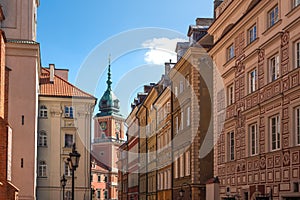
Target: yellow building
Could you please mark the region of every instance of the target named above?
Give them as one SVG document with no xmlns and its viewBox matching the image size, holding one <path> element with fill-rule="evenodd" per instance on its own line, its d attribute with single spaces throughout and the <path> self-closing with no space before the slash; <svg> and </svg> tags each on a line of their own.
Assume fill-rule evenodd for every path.
<svg viewBox="0 0 300 200">
<path fill-rule="evenodd" d="M 90 199 L 90 193 L 91 189 L 90 180 L 90 175 L 91 123 L 94 107 L 96 102 L 96 98 L 84 92 L 72 85 L 67 80 L 67 76 L 68 70 L 57 70 L 52 63 L 48 69 L 44 68 L 41 69 L 40 84 L 39 103 L 37 151 L 37 199 L 49 200 L 56 199 L 62 199 L 63 195 L 60 179 L 65 174 L 67 182 L 65 189 L 65 199 L 71 199 L 71 171 L 68 165 L 67 160 L 72 149 L 73 143 L 76 143 L 76 150 L 81 154 L 80 158 L 79 165 L 75 172 L 75 191 L 74 196 L 79 199 Z"/>
</svg>

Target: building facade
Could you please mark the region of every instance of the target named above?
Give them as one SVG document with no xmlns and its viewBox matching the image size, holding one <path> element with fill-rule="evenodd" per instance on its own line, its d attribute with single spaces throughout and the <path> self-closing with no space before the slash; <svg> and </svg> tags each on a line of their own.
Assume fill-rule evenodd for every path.
<svg viewBox="0 0 300 200">
<path fill-rule="evenodd" d="M 37 151 L 36 147 L 37 119 L 38 91 L 39 81 L 40 57 L 39 45 L 36 41 L 36 36 L 37 8 L 39 5 L 39 0 L 27 0 L 23 1 L 13 0 L 1 0 L 0 3 L 2 7 L 5 18 L 1 23 L 1 28 L 5 33 L 6 38 L 5 59 L 5 64 L 10 70 L 8 104 L 8 124 L 13 127 L 12 142 L 11 173 L 11 181 L 16 187 L 20 189 L 19 194 L 19 199 L 35 199 L 36 193 L 36 169 Z"/>
<path fill-rule="evenodd" d="M 118 156 L 118 151 L 119 147 L 123 144 L 125 140 L 124 127 L 124 119 L 120 112 L 120 104 L 119 100 L 112 91 L 111 86 L 112 83 L 111 78 L 111 66 L 109 62 L 108 71 L 107 88 L 99 102 L 99 111 L 94 118 L 94 136 L 92 146 L 92 150 L 91 155 L 97 160 L 110 168 L 107 174 L 103 174 L 103 176 L 107 177 L 107 183 L 100 186 L 99 188 L 95 183 L 95 179 L 92 183 L 92 187 L 94 187 L 95 191 L 100 191 L 100 195 L 100 197 L 95 199 L 118 199 L 118 170 L 117 166 Z M 105 191 L 101 197 L 102 191 Z M 96 174 L 92 174 L 93 176 Z"/>
<path fill-rule="evenodd" d="M 72 182 L 71 177 L 72 175 L 67 160 L 75 142 L 76 146 L 76 150 L 81 154 L 78 167 L 74 173 L 75 179 L 75 187 L 74 196 L 79 199 L 90 199 L 91 194 L 90 175 L 90 160 L 91 124 L 94 107 L 96 103 L 96 98 L 91 95 L 84 92 L 72 85 L 67 80 L 68 74 L 68 70 L 56 70 L 54 65 L 50 64 L 48 69 L 44 68 L 41 69 L 40 83 L 39 102 L 37 152 L 37 199 L 47 200 L 58 199 L 71 199 L 71 188 Z M 60 179 L 64 174 L 67 180 L 64 195 L 63 193 Z"/>
<path fill-rule="evenodd" d="M 221 119 L 225 120 L 224 125 L 215 129 L 215 152 L 214 175 L 219 177 L 220 183 L 220 190 L 218 199 L 234 198 L 245 199 L 263 199 L 284 200 L 300 198 L 299 187 L 299 132 L 300 116 L 299 108 L 300 104 L 299 100 L 300 34 L 300 2 L 293 0 L 284 1 L 276 0 L 259 1 L 255 0 L 238 1 L 234 0 L 225 0 L 216 9 L 216 20 L 210 27 L 208 31 L 214 41 L 214 46 L 209 52 L 224 82 L 224 90 L 215 91 L 215 95 L 218 106 L 215 110 L 217 114 L 216 123 Z"/>
</svg>

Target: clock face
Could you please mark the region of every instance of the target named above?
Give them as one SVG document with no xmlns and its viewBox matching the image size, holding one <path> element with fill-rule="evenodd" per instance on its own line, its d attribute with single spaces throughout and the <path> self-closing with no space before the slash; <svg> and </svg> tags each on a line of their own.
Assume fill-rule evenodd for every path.
<svg viewBox="0 0 300 200">
<path fill-rule="evenodd" d="M 116 122 L 115 126 L 116 124 L 116 130 L 120 131 L 120 123 Z"/>
<path fill-rule="evenodd" d="M 100 126 L 102 130 L 106 130 L 107 128 L 107 123 L 105 122 L 100 122 Z"/>
</svg>

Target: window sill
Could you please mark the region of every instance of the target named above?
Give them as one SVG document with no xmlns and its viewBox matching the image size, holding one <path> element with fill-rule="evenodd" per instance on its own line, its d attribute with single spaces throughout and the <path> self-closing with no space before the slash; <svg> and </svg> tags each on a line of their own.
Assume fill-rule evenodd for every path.
<svg viewBox="0 0 300 200">
<path fill-rule="evenodd" d="M 39 119 L 48 119 L 48 117 L 41 117 L 40 115 Z"/>
<path fill-rule="evenodd" d="M 247 46 L 244 48 L 245 51 L 258 42 L 259 38 L 258 36 L 256 39 L 251 42 L 248 42 Z"/>
<path fill-rule="evenodd" d="M 274 29 L 276 28 L 274 27 L 278 27 L 282 22 L 282 19 L 279 19 L 276 23 L 269 27 L 267 27 L 267 29 L 261 34 L 264 35 L 265 35 L 272 31 Z"/>
<path fill-rule="evenodd" d="M 300 9 L 300 4 L 292 8 L 290 12 L 288 12 L 285 16 L 289 17 L 295 13 L 298 13 Z"/>
<path fill-rule="evenodd" d="M 235 60 L 235 56 L 226 61 L 226 62 L 223 66 L 225 69 L 231 62 L 232 64 L 233 60 Z"/>
<path fill-rule="evenodd" d="M 38 145 L 38 147 L 43 148 L 48 148 L 47 144 L 46 146 Z"/>
</svg>

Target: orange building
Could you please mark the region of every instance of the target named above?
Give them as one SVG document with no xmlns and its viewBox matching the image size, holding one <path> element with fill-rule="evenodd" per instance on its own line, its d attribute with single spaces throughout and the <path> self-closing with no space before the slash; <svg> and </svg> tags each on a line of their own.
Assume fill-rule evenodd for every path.
<svg viewBox="0 0 300 200">
<path fill-rule="evenodd" d="M 225 119 L 224 126 L 219 126 L 215 131 L 215 152 L 214 175 L 219 177 L 220 183 L 219 197 L 214 199 L 259 199 L 290 200 L 300 199 L 299 185 L 300 173 L 299 169 L 300 157 L 300 81 L 300 1 L 294 0 L 266 0 L 262 1 L 256 0 L 225 0 L 215 9 L 216 19 L 208 30 L 214 41 L 214 46 L 209 52 L 224 82 L 224 89 L 219 91 L 215 90 L 215 96 L 218 104 L 216 123 L 222 123 L 218 120 Z"/>
</svg>

